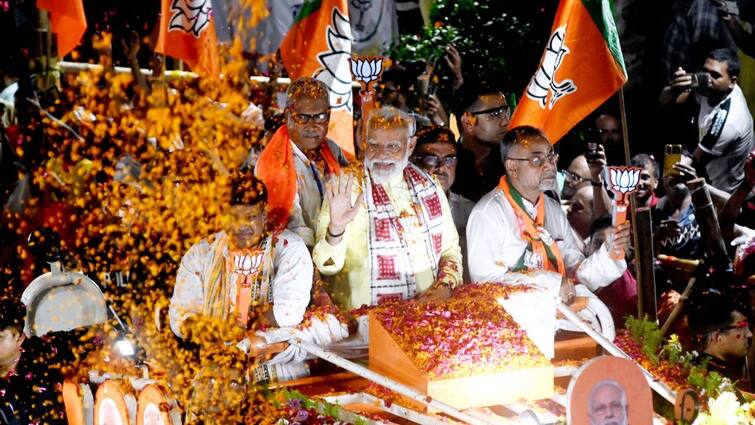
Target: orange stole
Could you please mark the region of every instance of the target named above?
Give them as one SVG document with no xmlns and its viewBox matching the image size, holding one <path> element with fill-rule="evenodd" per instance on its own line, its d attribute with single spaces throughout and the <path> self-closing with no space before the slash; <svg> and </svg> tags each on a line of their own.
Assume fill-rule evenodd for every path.
<svg viewBox="0 0 755 425">
<path fill-rule="evenodd" d="M 255 172 L 258 178 L 264 182 L 268 192 L 267 218 L 273 232 L 278 233 L 287 227 L 297 190 L 296 171 L 293 152 L 286 125 L 282 125 L 276 132 L 260 155 L 256 165 Z M 340 164 L 328 145 L 327 141 L 323 141 L 319 147 L 319 152 L 325 162 L 327 169 L 326 174 L 340 173 Z"/>
<path fill-rule="evenodd" d="M 522 198 L 516 189 L 510 186 L 506 175 L 500 178 L 499 187 L 502 190 L 516 214 L 521 238 L 528 242 L 530 249 L 535 253 L 539 254 L 543 261 L 543 266 L 547 269 L 565 275 L 565 268 L 561 254 L 556 242 L 552 240 L 547 248 L 541 236 L 540 228 L 544 228 L 545 212 L 545 202 L 544 195 L 540 193 L 537 203 L 537 213 L 534 221 L 525 211 L 522 204 Z"/>
</svg>

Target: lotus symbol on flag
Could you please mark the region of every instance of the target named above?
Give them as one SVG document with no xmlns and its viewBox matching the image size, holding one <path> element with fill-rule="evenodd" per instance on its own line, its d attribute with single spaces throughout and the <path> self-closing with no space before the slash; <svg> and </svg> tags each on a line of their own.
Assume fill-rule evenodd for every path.
<svg viewBox="0 0 755 425">
<path fill-rule="evenodd" d="M 530 81 L 525 94 L 530 98 L 538 102 L 542 109 L 548 108 L 552 110 L 557 101 L 563 97 L 577 91 L 577 87 L 571 79 L 565 79 L 561 81 L 556 81 L 556 75 L 566 55 L 570 53 L 570 49 L 565 45 L 566 33 L 566 24 L 556 29 L 552 35 L 545 50 L 537 71 Z"/>
<path fill-rule="evenodd" d="M 212 6 L 210 0 L 173 0 L 171 7 L 171 19 L 169 25 L 169 30 L 181 30 L 193 35 L 198 38 L 202 32 L 206 29 L 210 21 L 212 14 Z"/>
<path fill-rule="evenodd" d="M 316 71 L 314 77 L 327 85 L 330 91 L 330 102 L 333 109 L 345 108 L 350 113 L 352 108 L 351 95 L 351 78 L 348 61 L 351 54 L 351 44 L 352 38 L 350 22 L 348 16 L 344 16 L 337 8 L 333 8 L 331 22 L 327 29 L 327 40 L 328 50 L 318 54 L 318 60 L 322 67 Z"/>
</svg>

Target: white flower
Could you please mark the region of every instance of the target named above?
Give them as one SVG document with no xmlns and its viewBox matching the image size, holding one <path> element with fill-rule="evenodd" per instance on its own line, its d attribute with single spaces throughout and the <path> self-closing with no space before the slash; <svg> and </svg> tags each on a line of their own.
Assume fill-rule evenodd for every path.
<svg viewBox="0 0 755 425">
<path fill-rule="evenodd" d="M 727 391 L 722 393 L 715 399 L 711 398 L 708 402 L 708 411 L 700 413 L 692 425 L 746 425 L 751 424 L 754 418 L 750 415 L 750 408 L 748 403 L 740 404 L 736 396 L 733 392 Z"/>
</svg>

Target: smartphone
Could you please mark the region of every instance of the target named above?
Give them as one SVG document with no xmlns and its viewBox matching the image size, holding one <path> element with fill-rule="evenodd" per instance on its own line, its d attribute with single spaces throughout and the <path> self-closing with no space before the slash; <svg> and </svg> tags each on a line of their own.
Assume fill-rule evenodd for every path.
<svg viewBox="0 0 755 425">
<path fill-rule="evenodd" d="M 670 176 L 677 175 L 680 173 L 672 167 L 677 163 L 681 161 L 682 153 L 682 145 L 678 144 L 668 144 L 665 146 L 665 150 L 663 166 L 663 176 Z"/>
<path fill-rule="evenodd" d="M 585 154 L 585 156 L 588 161 L 596 159 L 599 159 L 598 147 L 598 143 L 596 142 L 587 142 L 587 150 Z"/>
<path fill-rule="evenodd" d="M 686 74 L 691 77 L 691 88 L 697 90 L 710 87 L 710 75 L 706 72 L 699 72 L 697 73 L 692 73 Z"/>
</svg>

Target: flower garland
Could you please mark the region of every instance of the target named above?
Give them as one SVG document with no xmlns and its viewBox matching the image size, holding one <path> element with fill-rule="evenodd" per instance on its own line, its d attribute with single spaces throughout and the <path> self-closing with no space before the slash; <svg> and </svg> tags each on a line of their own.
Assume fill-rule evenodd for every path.
<svg viewBox="0 0 755 425">
<path fill-rule="evenodd" d="M 695 364 L 697 352 L 685 352 L 677 336 L 673 334 L 664 342 L 657 324 L 648 320 L 628 317 L 626 321 L 626 329 L 618 334 L 614 343 L 632 358 L 636 362 L 675 391 L 691 387 L 708 399 L 702 400 L 702 410 L 692 425 L 741 425 L 755 423 L 755 403 L 740 404 L 735 393 L 735 389 L 730 380 L 713 371 L 708 371 L 706 361 Z"/>
<path fill-rule="evenodd" d="M 502 308 L 496 299 L 529 289 L 524 286 L 508 286 L 497 284 L 462 285 L 449 300 L 425 302 L 410 301 L 397 304 L 389 308 L 376 309 L 375 317 L 413 362 L 424 376 L 431 379 L 465 377 L 475 375 L 497 373 L 514 369 L 523 369 L 551 365 L 507 312 Z"/>
</svg>

